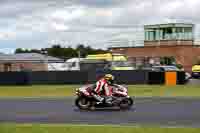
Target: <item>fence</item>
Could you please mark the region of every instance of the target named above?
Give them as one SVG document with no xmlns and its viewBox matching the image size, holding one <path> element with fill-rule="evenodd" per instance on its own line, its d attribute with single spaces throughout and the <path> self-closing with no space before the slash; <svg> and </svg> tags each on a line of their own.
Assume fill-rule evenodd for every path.
<svg viewBox="0 0 200 133">
<path fill-rule="evenodd" d="M 127 71 L 57 71 L 47 72 L 43 71 L 39 72 L 1 72 L 0 75 L 0 84 L 3 85 L 15 85 L 22 84 L 20 85 L 37 84 L 80 84 L 93 83 L 102 76 L 107 73 L 112 73 L 116 78 L 116 82 L 120 84 L 165 84 L 165 73 L 163 72 L 158 72 L 140 71 L 131 70 Z M 183 72 L 177 72 L 177 84 L 184 84 L 185 82 L 185 73 Z"/>
</svg>

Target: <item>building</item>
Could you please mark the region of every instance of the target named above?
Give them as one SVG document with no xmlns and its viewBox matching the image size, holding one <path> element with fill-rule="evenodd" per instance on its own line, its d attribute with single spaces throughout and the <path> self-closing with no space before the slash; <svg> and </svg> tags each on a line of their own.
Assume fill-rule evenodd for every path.
<svg viewBox="0 0 200 133">
<path fill-rule="evenodd" d="M 40 54 L 36 53 L 22 53 L 18 54 L 0 54 L 0 72 L 17 71 L 48 71 L 48 63 L 63 63 L 64 61 L 64 60 L 57 58 Z"/>
<path fill-rule="evenodd" d="M 168 23 L 168 24 L 146 25 L 144 27 L 144 44 L 143 46 L 139 46 L 127 47 L 126 46 L 120 47 L 121 46 L 115 47 L 110 47 L 110 50 L 114 53 L 121 53 L 127 55 L 129 58 L 131 60 L 137 64 L 141 64 L 145 62 L 148 62 L 154 64 L 159 64 L 162 57 L 174 57 L 177 64 L 181 64 L 183 67 L 187 72 L 191 72 L 192 65 L 200 58 L 200 43 L 197 43 L 199 42 L 194 39 L 196 39 L 195 32 L 195 25 L 193 24 L 177 23 Z"/>
</svg>

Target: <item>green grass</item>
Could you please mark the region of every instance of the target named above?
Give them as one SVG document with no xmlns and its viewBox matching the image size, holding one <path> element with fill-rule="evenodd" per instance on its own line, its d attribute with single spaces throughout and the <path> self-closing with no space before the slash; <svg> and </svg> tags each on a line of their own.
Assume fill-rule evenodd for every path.
<svg viewBox="0 0 200 133">
<path fill-rule="evenodd" d="M 75 125 L 64 125 L 58 124 L 60 125 L 40 124 L 0 124 L 0 132 L 3 133 L 81 133 L 79 132 L 84 133 L 198 133 L 200 132 L 200 128 L 170 128 L 152 127 L 134 127 L 128 126 L 130 127 L 120 126 L 95 126 Z"/>
<path fill-rule="evenodd" d="M 64 96 L 71 96 L 75 95 L 74 93 L 76 88 L 81 86 L 75 85 L 34 85 L 32 86 L 0 86 L 0 97 L 52 97 L 57 96 L 55 97 Z"/>
<path fill-rule="evenodd" d="M 80 87 L 80 85 L 34 85 L 32 86 L 0 86 L 0 97 L 60 97 L 71 96 L 75 96 L 75 88 Z M 170 86 L 148 85 L 130 85 L 129 88 L 129 95 L 134 96 L 166 96 L 171 97 L 176 96 L 195 97 L 200 97 L 200 87 L 198 86 L 180 85 L 174 86 Z"/>
</svg>

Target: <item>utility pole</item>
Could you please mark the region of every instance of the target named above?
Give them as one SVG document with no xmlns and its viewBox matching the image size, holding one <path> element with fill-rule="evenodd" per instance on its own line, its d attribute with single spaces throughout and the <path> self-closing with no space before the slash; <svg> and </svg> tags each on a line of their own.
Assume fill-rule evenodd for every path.
<svg viewBox="0 0 200 133">
<path fill-rule="evenodd" d="M 81 57 L 81 52 L 82 51 L 78 50 L 78 56 L 79 62 Z"/>
<path fill-rule="evenodd" d="M 44 62 L 47 68 L 48 71 L 48 51 L 44 49 L 42 49 L 42 53 L 44 56 Z"/>
<path fill-rule="evenodd" d="M 78 67 L 79 71 L 81 69 L 80 64 L 81 64 L 80 61 L 81 56 L 81 52 L 82 51 L 78 50 L 78 65 L 79 69 Z"/>
</svg>

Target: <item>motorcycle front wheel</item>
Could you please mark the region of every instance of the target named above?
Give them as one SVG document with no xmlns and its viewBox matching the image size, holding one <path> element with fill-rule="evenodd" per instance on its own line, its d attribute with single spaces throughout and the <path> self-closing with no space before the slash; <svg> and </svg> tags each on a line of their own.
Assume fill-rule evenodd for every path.
<svg viewBox="0 0 200 133">
<path fill-rule="evenodd" d="M 133 103 L 133 99 L 131 98 L 126 98 L 122 100 L 119 105 L 120 107 L 120 109 L 130 109 L 132 107 Z"/>
<path fill-rule="evenodd" d="M 84 110 L 88 110 L 92 105 L 91 100 L 90 102 L 87 98 L 81 97 L 77 97 L 75 101 L 75 104 L 79 109 Z"/>
</svg>

